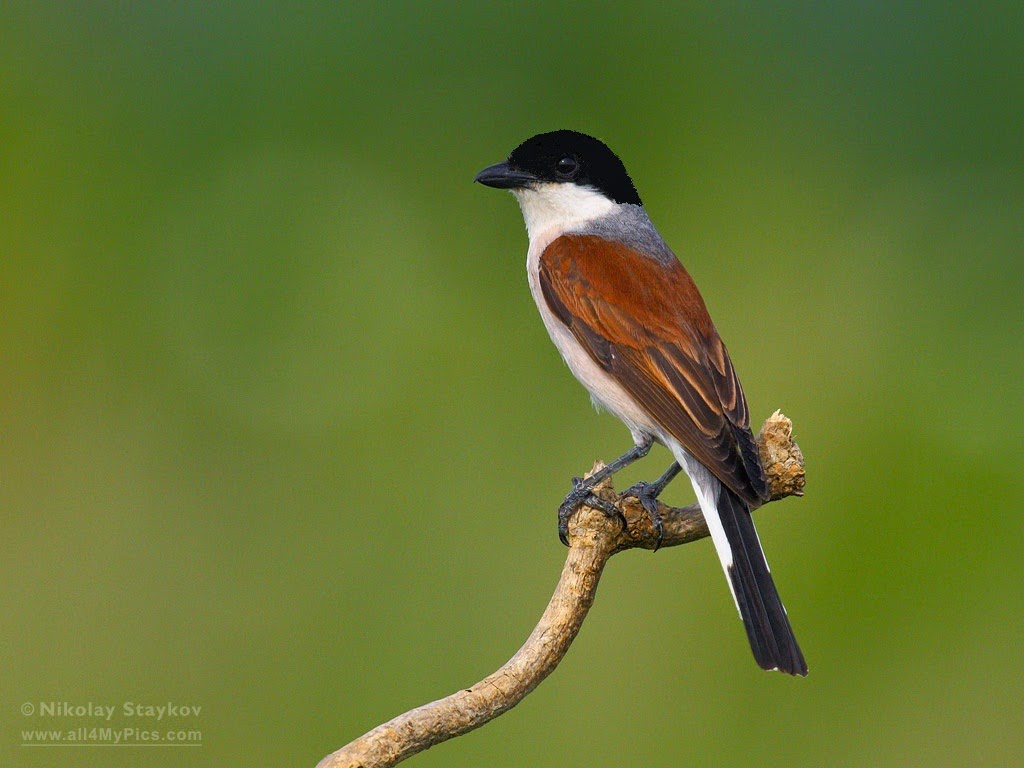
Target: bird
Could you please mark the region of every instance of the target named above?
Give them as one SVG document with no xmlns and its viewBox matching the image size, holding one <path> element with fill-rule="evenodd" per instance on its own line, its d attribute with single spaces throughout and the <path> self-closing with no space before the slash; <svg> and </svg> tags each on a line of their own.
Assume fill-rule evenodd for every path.
<svg viewBox="0 0 1024 768">
<path fill-rule="evenodd" d="M 570 371 L 589 392 L 594 405 L 614 415 L 630 430 L 633 446 L 587 479 L 577 478 L 559 508 L 559 536 L 567 544 L 568 519 L 584 503 L 618 516 L 619 510 L 593 493 L 596 484 L 648 454 L 654 442 L 666 446 L 675 460 L 656 481 L 638 483 L 621 495 L 638 498 L 660 537 L 662 530 L 656 498 L 682 470 L 691 482 L 759 667 L 805 677 L 807 666 L 772 577 L 750 513 L 768 498 L 768 484 L 749 423 L 748 405 L 730 357 L 693 279 L 655 228 L 622 161 L 604 142 L 587 134 L 565 129 L 535 135 L 513 149 L 505 161 L 486 167 L 475 176 L 475 183 L 512 192 L 520 206 L 528 233 L 527 272 L 529 288 L 548 333 Z"/>
</svg>

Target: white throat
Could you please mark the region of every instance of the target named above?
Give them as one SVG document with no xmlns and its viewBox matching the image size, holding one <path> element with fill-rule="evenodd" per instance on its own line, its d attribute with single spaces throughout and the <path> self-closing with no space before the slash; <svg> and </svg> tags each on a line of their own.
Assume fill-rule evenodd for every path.
<svg viewBox="0 0 1024 768">
<path fill-rule="evenodd" d="M 595 189 L 568 183 L 540 183 L 532 187 L 512 190 L 520 205 L 531 243 L 574 229 L 612 212 L 617 204 Z"/>
</svg>

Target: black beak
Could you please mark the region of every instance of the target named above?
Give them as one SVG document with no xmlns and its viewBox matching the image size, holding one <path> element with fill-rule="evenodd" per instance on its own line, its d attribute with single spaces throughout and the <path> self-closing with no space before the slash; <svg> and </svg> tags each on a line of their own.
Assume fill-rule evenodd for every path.
<svg viewBox="0 0 1024 768">
<path fill-rule="evenodd" d="M 476 175 L 474 181 L 490 187 L 502 189 L 513 189 L 529 187 L 537 181 L 537 177 L 529 173 L 511 168 L 507 162 L 503 162 L 485 168 Z"/>
</svg>

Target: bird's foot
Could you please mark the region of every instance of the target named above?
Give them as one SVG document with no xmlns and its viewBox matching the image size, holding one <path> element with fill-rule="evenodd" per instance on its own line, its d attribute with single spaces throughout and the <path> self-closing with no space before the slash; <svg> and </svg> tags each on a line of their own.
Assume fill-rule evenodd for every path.
<svg viewBox="0 0 1024 768">
<path fill-rule="evenodd" d="M 662 519 L 658 507 L 658 496 L 665 487 L 658 483 L 639 482 L 620 493 L 620 498 L 635 497 L 647 514 L 652 526 L 657 534 L 657 540 L 653 551 L 657 551 L 661 544 L 664 532 Z"/>
<path fill-rule="evenodd" d="M 624 531 L 627 524 L 624 516 L 615 504 L 594 493 L 595 487 L 588 479 L 573 477 L 573 490 L 568 493 L 559 507 L 558 514 L 558 530 L 560 541 L 568 547 L 568 522 L 572 515 L 582 506 L 589 506 L 602 512 L 609 518 L 619 520 Z"/>
</svg>

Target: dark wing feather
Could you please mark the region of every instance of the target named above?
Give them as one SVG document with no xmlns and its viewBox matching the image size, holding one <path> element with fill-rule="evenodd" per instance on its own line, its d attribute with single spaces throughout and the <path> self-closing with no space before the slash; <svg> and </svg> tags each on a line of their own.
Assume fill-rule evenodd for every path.
<svg viewBox="0 0 1024 768">
<path fill-rule="evenodd" d="M 767 497 L 767 485 L 749 423 L 749 414 L 744 394 L 726 349 L 713 324 L 693 280 L 678 261 L 658 261 L 626 246 L 591 235 L 564 235 L 550 244 L 540 258 L 539 273 L 542 295 L 555 316 L 568 327 L 590 356 L 638 401 L 664 429 L 739 496 L 756 507 Z"/>
</svg>

